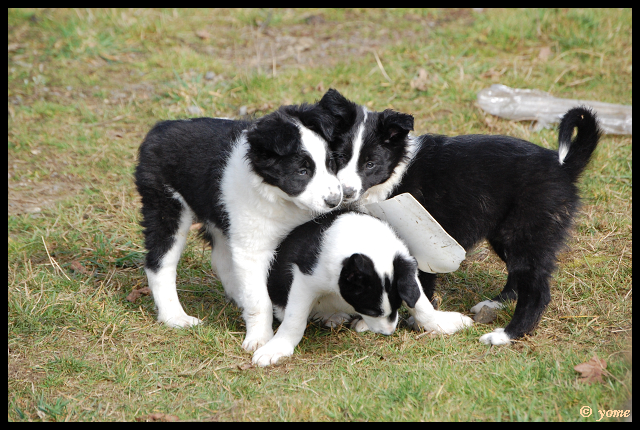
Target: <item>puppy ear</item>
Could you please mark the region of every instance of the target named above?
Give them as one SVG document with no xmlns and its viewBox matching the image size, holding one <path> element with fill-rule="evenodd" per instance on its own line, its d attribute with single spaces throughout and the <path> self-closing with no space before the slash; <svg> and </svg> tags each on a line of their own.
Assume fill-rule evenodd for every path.
<svg viewBox="0 0 640 430">
<path fill-rule="evenodd" d="M 282 111 L 298 119 L 303 125 L 321 136 L 324 140 L 328 142 L 332 139 L 336 122 L 335 118 L 317 104 L 305 104 L 286 106 L 281 108 Z"/>
<path fill-rule="evenodd" d="M 382 112 L 381 117 L 380 132 L 383 137 L 384 143 L 393 143 L 401 141 L 405 139 L 409 132 L 413 130 L 414 124 L 414 119 L 412 115 L 398 112 L 388 109 Z"/>
<path fill-rule="evenodd" d="M 413 309 L 420 296 L 420 286 L 417 280 L 417 262 L 413 259 L 407 259 L 399 255 L 394 258 L 393 267 L 394 265 L 394 281 L 400 298 L 406 303 L 408 307 Z"/>
<path fill-rule="evenodd" d="M 335 89 L 329 89 L 317 104 L 336 120 L 334 134 L 340 134 L 346 132 L 355 123 L 357 114 L 357 105 L 343 96 Z"/>
<path fill-rule="evenodd" d="M 277 111 L 258 120 L 254 126 L 247 132 L 247 139 L 253 152 L 260 154 L 265 154 L 274 153 L 280 156 L 291 154 L 296 151 L 297 145 L 300 138 L 300 132 L 297 126 L 285 118 Z"/>
<path fill-rule="evenodd" d="M 351 255 L 351 256 L 343 261 L 343 267 L 340 276 L 341 280 L 345 281 L 354 287 L 363 288 L 367 286 L 369 277 L 375 273 L 373 262 L 370 258 L 364 255 L 355 253 Z"/>
</svg>

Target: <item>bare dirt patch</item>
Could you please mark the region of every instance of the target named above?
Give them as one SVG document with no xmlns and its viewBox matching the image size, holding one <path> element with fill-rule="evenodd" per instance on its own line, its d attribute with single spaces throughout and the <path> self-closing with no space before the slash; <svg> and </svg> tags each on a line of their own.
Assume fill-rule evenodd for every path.
<svg viewBox="0 0 640 430">
<path fill-rule="evenodd" d="M 272 27 L 265 25 L 244 27 L 237 33 L 233 43 L 229 43 L 218 23 L 208 26 L 196 33 L 202 39 L 203 34 L 214 35 L 203 40 L 206 44 L 198 43 L 191 44 L 192 48 L 233 64 L 237 67 L 280 68 L 315 66 L 320 65 L 334 66 L 339 63 L 369 55 L 373 51 L 388 46 L 395 46 L 401 44 L 428 43 L 431 29 L 439 25 L 458 19 L 471 19 L 471 12 L 467 10 L 453 10 L 435 18 L 406 14 L 405 20 L 414 24 L 410 26 L 392 27 L 385 25 L 385 17 L 363 19 L 359 14 L 350 13 L 349 20 L 344 22 L 334 22 L 325 18 L 322 13 L 309 15 L 299 24 L 288 25 L 283 27 Z"/>
<path fill-rule="evenodd" d="M 8 186 L 8 215 L 13 215 L 29 213 L 34 214 L 40 213 L 44 209 L 52 207 L 56 202 L 70 197 L 83 187 L 82 185 L 71 180 L 54 180 L 39 183 L 27 182 L 17 182 L 9 181 Z"/>
</svg>

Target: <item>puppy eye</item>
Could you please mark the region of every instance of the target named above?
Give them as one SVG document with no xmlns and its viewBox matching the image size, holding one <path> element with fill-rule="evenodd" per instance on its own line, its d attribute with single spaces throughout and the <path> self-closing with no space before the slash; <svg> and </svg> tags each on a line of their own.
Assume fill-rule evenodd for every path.
<svg viewBox="0 0 640 430">
<path fill-rule="evenodd" d="M 298 172 L 299 175 L 307 175 L 308 173 L 307 169 L 305 168 L 301 168 L 303 169 L 299 169 Z"/>
<path fill-rule="evenodd" d="M 375 163 L 373 162 L 368 162 L 365 164 L 365 168 L 368 169 L 373 169 L 375 167 Z"/>
</svg>

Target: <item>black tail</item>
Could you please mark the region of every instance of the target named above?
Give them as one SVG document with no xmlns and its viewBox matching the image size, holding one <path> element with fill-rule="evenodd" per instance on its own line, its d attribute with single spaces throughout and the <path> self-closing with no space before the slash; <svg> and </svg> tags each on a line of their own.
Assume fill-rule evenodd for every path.
<svg viewBox="0 0 640 430">
<path fill-rule="evenodd" d="M 599 127 L 596 115 L 589 107 L 581 106 L 569 110 L 563 117 L 559 126 L 559 161 L 563 168 L 567 171 L 574 181 L 578 178 L 588 163 L 592 154 L 596 147 L 602 133 Z M 578 129 L 575 139 L 571 140 L 574 128 Z"/>
</svg>

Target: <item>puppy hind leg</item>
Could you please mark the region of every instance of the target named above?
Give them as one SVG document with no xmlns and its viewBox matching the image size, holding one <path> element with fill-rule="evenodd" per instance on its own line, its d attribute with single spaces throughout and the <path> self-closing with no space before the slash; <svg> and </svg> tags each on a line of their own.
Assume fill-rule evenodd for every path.
<svg viewBox="0 0 640 430">
<path fill-rule="evenodd" d="M 516 278 L 509 272 L 505 286 L 501 292 L 490 300 L 485 300 L 478 303 L 469 310 L 473 313 L 478 313 L 483 307 L 487 306 L 491 308 L 498 309 L 503 308 L 504 302 L 518 299 L 517 298 L 517 285 Z M 506 264 L 507 260 L 507 256 L 503 245 L 500 241 L 493 239 L 488 240 L 496 253 Z"/>
<path fill-rule="evenodd" d="M 193 219 L 193 214 L 190 208 L 182 205 L 178 200 L 165 198 L 165 202 L 155 208 L 143 207 L 144 223 L 147 228 L 145 232 L 145 241 L 148 251 L 145 266 L 145 270 L 158 313 L 158 321 L 166 324 L 171 327 L 187 327 L 201 323 L 199 319 L 187 315 L 180 303 L 177 293 L 176 284 L 177 266 L 186 242 L 187 235 Z"/>
<path fill-rule="evenodd" d="M 538 269 L 512 272 L 518 286 L 518 299 L 515 311 L 511 321 L 504 329 L 500 328 L 495 330 L 480 337 L 480 342 L 495 345 L 508 344 L 511 340 L 519 338 L 532 332 L 536 327 L 544 311 L 550 302 L 549 273 Z"/>
</svg>

